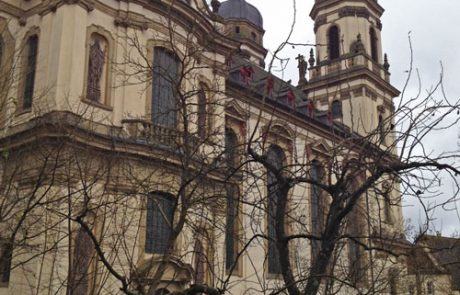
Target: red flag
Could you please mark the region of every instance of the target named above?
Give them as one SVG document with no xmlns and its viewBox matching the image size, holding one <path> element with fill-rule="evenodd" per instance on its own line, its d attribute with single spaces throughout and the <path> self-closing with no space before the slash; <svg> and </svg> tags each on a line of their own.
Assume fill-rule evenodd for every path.
<svg viewBox="0 0 460 295">
<path fill-rule="evenodd" d="M 267 95 L 269 96 L 273 95 L 272 94 L 274 83 L 274 81 L 272 76 L 269 76 L 267 79 Z"/>
<path fill-rule="evenodd" d="M 289 104 L 292 106 L 294 106 L 295 102 L 295 95 L 292 89 L 289 89 L 287 96 Z"/>
<path fill-rule="evenodd" d="M 242 76 L 243 80 L 247 85 L 252 77 L 252 73 L 254 72 L 252 67 L 250 66 L 243 66 L 240 70 L 240 75 Z"/>
<path fill-rule="evenodd" d="M 329 123 L 332 124 L 333 118 L 332 112 L 330 111 L 328 111 L 327 114 L 327 118 Z"/>
<path fill-rule="evenodd" d="M 314 104 L 312 100 L 309 100 L 308 104 L 307 105 L 308 114 L 311 118 L 313 116 L 314 108 L 315 108 Z"/>
</svg>

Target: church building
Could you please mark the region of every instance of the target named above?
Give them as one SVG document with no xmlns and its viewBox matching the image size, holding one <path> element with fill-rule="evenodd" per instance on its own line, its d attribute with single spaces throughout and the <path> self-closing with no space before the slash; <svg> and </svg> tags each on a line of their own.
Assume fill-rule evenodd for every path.
<svg viewBox="0 0 460 295">
<path fill-rule="evenodd" d="M 394 135 L 393 100 L 400 92 L 391 85 L 388 59 L 383 50 L 381 17 L 385 9 L 375 0 L 314 0 L 310 15 L 314 22 L 316 46 L 301 48 L 298 57 L 299 81 L 285 81 L 273 74 L 264 43 L 264 20 L 258 9 L 244 0 L 0 0 L 0 294 L 74 295 L 113 294 L 292 294 L 313 284 L 317 294 L 455 294 L 451 276 L 428 253 L 411 251 L 413 246 L 405 238 L 398 177 L 387 175 L 376 178 L 368 188 L 358 191 L 372 174 L 373 165 L 397 158 Z M 437 270 L 422 278 L 410 257 L 421 257 Z"/>
</svg>

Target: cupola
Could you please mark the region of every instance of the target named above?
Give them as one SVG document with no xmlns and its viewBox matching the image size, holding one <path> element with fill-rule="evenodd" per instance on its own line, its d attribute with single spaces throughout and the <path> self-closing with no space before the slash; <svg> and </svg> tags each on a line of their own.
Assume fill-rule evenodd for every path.
<svg viewBox="0 0 460 295">
<path fill-rule="evenodd" d="M 263 46 L 263 37 L 265 32 L 263 28 L 263 19 L 261 14 L 257 8 L 243 0 L 228 0 L 221 3 L 218 9 L 218 15 L 224 19 L 225 23 L 225 34 L 228 36 L 241 42 L 241 52 L 243 57 L 245 57 L 253 62 L 262 66 L 264 65 L 264 61 L 267 51 Z"/>
</svg>

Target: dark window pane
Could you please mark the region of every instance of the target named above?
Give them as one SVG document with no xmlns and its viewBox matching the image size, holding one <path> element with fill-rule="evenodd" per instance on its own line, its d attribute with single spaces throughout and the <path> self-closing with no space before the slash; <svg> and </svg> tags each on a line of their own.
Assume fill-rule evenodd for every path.
<svg viewBox="0 0 460 295">
<path fill-rule="evenodd" d="M 12 243 L 6 243 L 2 245 L 1 250 L 2 251 L 0 259 L 0 270 L 1 282 L 6 283 L 8 283 L 10 279 L 11 266 L 12 262 L 12 258 L 13 248 L 11 244 Z"/>
<path fill-rule="evenodd" d="M 177 81 L 179 63 L 177 57 L 172 53 L 163 48 L 157 47 L 154 50 L 153 76 L 152 107 L 152 122 L 155 124 L 170 128 L 174 128 L 176 125 L 176 115 L 177 103 L 175 86 Z"/>
<path fill-rule="evenodd" d="M 324 222 L 324 218 L 323 207 L 321 196 L 321 189 L 316 185 L 311 185 L 311 216 L 312 230 L 312 234 L 318 237 L 320 237 L 323 231 Z M 320 182 L 322 177 L 322 168 L 320 163 L 316 161 L 313 161 L 310 173 L 310 176 L 313 182 L 314 181 Z M 320 247 L 320 241 L 312 240 L 312 258 L 316 257 L 319 253 Z"/>
<path fill-rule="evenodd" d="M 268 272 L 271 273 L 277 274 L 281 273 L 281 269 L 278 250 L 276 244 L 276 230 L 277 222 L 276 215 L 277 203 L 279 198 L 278 193 L 278 185 L 276 177 L 274 173 L 270 171 L 267 171 L 268 210 L 268 235 L 269 239 L 268 244 Z M 277 169 L 281 169 L 283 165 L 284 158 L 284 154 L 282 150 L 277 146 L 271 146 L 267 154 L 267 161 L 273 165 Z"/>
<path fill-rule="evenodd" d="M 370 30 L 371 54 L 371 58 L 376 62 L 378 62 L 378 54 L 377 39 L 375 30 L 372 27 Z"/>
<path fill-rule="evenodd" d="M 38 35 L 34 35 L 28 38 L 27 45 L 27 51 L 25 70 L 24 84 L 23 103 L 23 108 L 26 109 L 30 108 L 32 105 L 33 96 L 35 79 L 36 70 L 36 66 L 38 46 Z"/>
<path fill-rule="evenodd" d="M 206 106 L 207 102 L 205 89 L 201 88 L 198 94 L 198 136 L 203 139 L 205 138 L 206 134 L 207 112 L 207 108 Z"/>
<path fill-rule="evenodd" d="M 340 45 L 339 30 L 337 26 L 332 26 L 329 30 L 328 39 L 329 43 L 328 41 L 329 59 L 331 60 L 339 58 L 340 54 Z"/>
<path fill-rule="evenodd" d="M 78 232 L 75 239 L 74 256 L 72 262 L 72 267 L 69 280 L 69 295 L 87 295 L 89 288 L 89 270 L 94 251 L 94 245 L 90 236 L 85 230 L 81 228 Z"/>
<path fill-rule="evenodd" d="M 237 244 L 237 239 L 238 205 L 239 191 L 238 186 L 230 182 L 226 185 L 227 203 L 226 226 L 226 268 L 229 269 L 235 264 L 238 249 Z M 226 170 L 227 177 L 231 178 L 232 174 L 233 174 L 236 163 L 237 138 L 235 133 L 230 129 L 226 129 L 225 138 L 225 152 Z"/>
<path fill-rule="evenodd" d="M 172 228 L 173 217 L 174 213 L 174 201 L 172 197 L 168 195 L 159 193 L 153 193 L 149 195 L 147 203 L 147 216 L 146 235 L 145 252 L 150 253 L 165 254 L 167 250 Z"/>
<path fill-rule="evenodd" d="M 342 117 L 342 105 L 341 101 L 337 100 L 335 100 L 332 102 L 331 109 L 333 119 Z"/>
<path fill-rule="evenodd" d="M 237 243 L 236 236 L 238 212 L 238 189 L 236 185 L 229 184 L 226 189 L 227 197 L 227 204 L 226 227 L 226 268 L 229 269 L 232 267 L 236 260 L 237 252 Z"/>
</svg>

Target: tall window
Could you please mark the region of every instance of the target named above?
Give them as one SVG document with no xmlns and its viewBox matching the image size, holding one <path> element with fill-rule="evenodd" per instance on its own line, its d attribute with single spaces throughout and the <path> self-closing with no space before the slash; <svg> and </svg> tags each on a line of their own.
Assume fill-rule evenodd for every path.
<svg viewBox="0 0 460 295">
<path fill-rule="evenodd" d="M 93 257 L 95 248 L 91 238 L 87 232 L 82 228 L 80 228 L 76 236 L 73 254 L 72 264 L 72 268 L 70 273 L 68 295 L 87 295 L 89 290 L 89 274 L 91 262 Z"/>
<path fill-rule="evenodd" d="M 335 25 L 329 29 L 328 34 L 328 43 L 329 59 L 332 60 L 339 58 L 340 54 L 340 45 L 339 28 Z"/>
<path fill-rule="evenodd" d="M 198 136 L 202 139 L 204 139 L 206 135 L 207 119 L 207 104 L 206 93 L 206 89 L 204 85 L 200 85 L 200 89 L 198 93 L 197 109 L 198 129 Z"/>
<path fill-rule="evenodd" d="M 175 54 L 162 47 L 155 47 L 154 51 L 152 97 L 152 122 L 157 125 L 170 128 L 175 128 L 176 124 L 177 94 L 176 84 L 178 79 L 179 61 Z"/>
<path fill-rule="evenodd" d="M 227 200 L 226 231 L 226 269 L 228 270 L 232 268 L 235 263 L 238 250 L 237 232 L 238 228 L 238 205 L 239 193 L 238 186 L 229 180 L 226 187 Z M 236 134 L 230 129 L 226 129 L 225 138 L 225 157 L 227 173 L 227 177 L 230 178 L 234 172 L 236 164 L 237 138 Z"/>
<path fill-rule="evenodd" d="M 33 96 L 34 90 L 36 71 L 36 67 L 38 48 L 38 35 L 32 35 L 27 39 L 25 51 L 26 55 L 25 56 L 25 70 L 24 81 L 23 96 L 22 109 L 28 109 L 32 107 Z"/>
<path fill-rule="evenodd" d="M 331 107 L 332 117 L 335 118 L 333 119 L 342 117 L 342 102 L 339 100 L 334 100 L 332 103 Z"/>
<path fill-rule="evenodd" d="M 0 249 L 1 253 L 0 254 L 0 282 L 3 283 L 8 283 L 10 279 L 10 275 L 12 262 L 12 258 L 13 248 L 11 244 L 7 242 L 2 245 Z"/>
<path fill-rule="evenodd" d="M 369 33 L 370 35 L 371 56 L 372 60 L 375 60 L 373 61 L 378 62 L 378 53 L 377 38 L 376 33 L 374 28 L 371 28 Z"/>
<path fill-rule="evenodd" d="M 147 216 L 146 233 L 145 252 L 149 253 L 164 254 L 167 252 L 173 224 L 174 210 L 174 200 L 171 195 L 163 193 L 156 192 L 149 194 L 147 202 Z"/>
<path fill-rule="evenodd" d="M 91 101 L 103 103 L 106 102 L 107 87 L 108 69 L 109 44 L 106 38 L 99 34 L 93 33 L 90 38 L 88 57 L 87 86 L 86 93 L 86 99 Z"/>
<path fill-rule="evenodd" d="M 378 118 L 378 130 L 379 142 L 380 144 L 384 144 L 385 142 L 385 126 L 383 116 L 380 114 Z"/>
<path fill-rule="evenodd" d="M 281 273 L 281 268 L 279 260 L 279 255 L 276 243 L 276 228 L 277 224 L 276 213 L 277 205 L 279 197 L 278 194 L 278 183 L 275 174 L 271 171 L 267 171 L 267 176 L 268 206 L 268 216 L 267 220 L 268 228 L 268 235 L 269 239 L 268 244 L 268 272 L 270 273 L 277 274 Z M 272 145 L 269 149 L 267 155 L 267 161 L 277 169 L 282 169 L 284 160 L 285 158 L 284 153 L 280 147 Z"/>
<path fill-rule="evenodd" d="M 349 235 L 354 239 L 350 239 L 348 245 L 349 251 L 348 255 L 349 261 L 349 266 L 350 280 L 354 283 L 360 283 L 363 279 L 364 271 L 362 263 L 362 251 L 360 245 L 356 240 L 359 240 L 360 235 L 361 231 L 360 226 L 360 217 L 357 208 L 354 208 L 352 212 L 349 215 L 348 225 L 348 229 Z"/>
<path fill-rule="evenodd" d="M 390 192 L 386 191 L 383 196 L 384 198 L 384 214 L 386 223 L 391 224 L 393 223 L 393 220 L 391 206 L 391 197 Z"/>
<path fill-rule="evenodd" d="M 311 212 L 312 234 L 315 236 L 320 237 L 324 229 L 324 222 L 323 201 L 321 197 L 321 191 L 320 187 L 316 185 L 311 185 Z M 313 161 L 312 163 L 310 175 L 312 181 L 320 182 L 322 178 L 323 170 L 321 164 L 317 161 Z M 314 258 L 319 255 L 320 247 L 320 242 L 314 239 L 311 244 L 312 244 L 312 257 Z"/>
</svg>

